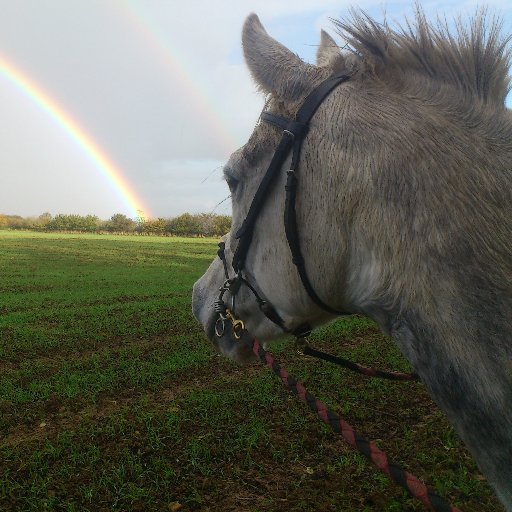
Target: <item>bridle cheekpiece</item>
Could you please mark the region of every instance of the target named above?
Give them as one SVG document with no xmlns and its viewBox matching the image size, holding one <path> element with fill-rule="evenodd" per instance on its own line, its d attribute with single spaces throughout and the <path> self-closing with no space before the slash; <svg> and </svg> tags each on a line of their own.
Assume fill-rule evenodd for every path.
<svg viewBox="0 0 512 512">
<path fill-rule="evenodd" d="M 293 120 L 267 111 L 262 112 L 260 119 L 281 129 L 282 135 L 278 146 L 254 196 L 245 219 L 235 235 L 238 244 L 232 260 L 232 267 L 236 275 L 230 278 L 225 253 L 224 243 L 220 242 L 218 254 L 223 263 L 226 281 L 220 289 L 220 294 L 214 306 L 218 317 L 215 327 L 217 337 L 224 336 L 226 320 L 231 323 L 236 341 L 245 327 L 242 320 L 235 318 L 235 297 L 242 284 L 246 285 L 254 295 L 262 312 L 273 322 L 286 332 L 294 334 L 298 338 L 302 338 L 311 331 L 311 327 L 304 325 L 292 331 L 287 329 L 283 320 L 272 305 L 261 297 L 243 275 L 244 265 L 253 235 L 256 221 L 268 195 L 268 193 L 290 152 L 292 156 L 285 187 L 286 196 L 285 201 L 284 222 L 287 241 L 291 251 L 292 258 L 304 287 L 310 298 L 321 308 L 331 314 L 336 316 L 348 313 L 336 309 L 328 305 L 318 296 L 309 279 L 301 249 L 297 226 L 295 206 L 298 181 L 297 172 L 302 144 L 309 130 L 310 121 L 321 104 L 336 87 L 350 79 L 350 75 L 346 73 L 329 77 L 308 94 Z M 226 305 L 223 298 L 228 290 L 231 296 L 231 309 Z"/>
</svg>

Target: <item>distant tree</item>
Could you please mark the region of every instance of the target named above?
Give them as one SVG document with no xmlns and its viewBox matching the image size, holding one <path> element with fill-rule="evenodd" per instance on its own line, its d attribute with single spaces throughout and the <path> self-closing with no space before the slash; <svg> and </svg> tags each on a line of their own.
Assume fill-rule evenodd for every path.
<svg viewBox="0 0 512 512">
<path fill-rule="evenodd" d="M 27 218 L 23 218 L 21 222 L 20 229 L 31 230 L 39 230 L 40 228 L 39 219 L 35 217 L 25 217 Z"/>
<path fill-rule="evenodd" d="M 199 229 L 196 234 L 208 237 L 217 236 L 221 236 L 225 234 L 230 230 L 231 224 L 231 218 L 228 216 L 219 215 L 202 213 L 203 214 L 194 215 Z"/>
<path fill-rule="evenodd" d="M 97 231 L 101 223 L 100 219 L 96 216 L 92 215 L 82 216 L 74 214 L 57 214 L 47 225 L 47 229 L 57 231 L 69 231 L 92 232 Z"/>
<path fill-rule="evenodd" d="M 198 234 L 202 236 L 213 236 L 214 226 L 214 222 L 215 216 L 211 214 L 202 213 L 202 214 L 195 215 L 199 229 Z"/>
<path fill-rule="evenodd" d="M 47 229 L 50 230 L 55 231 L 64 230 L 68 229 L 67 220 L 67 216 L 66 216 L 62 214 L 57 214 L 47 225 Z"/>
<path fill-rule="evenodd" d="M 24 227 L 24 221 L 23 217 L 16 215 L 6 215 L 7 221 L 7 227 L 13 229 L 23 229 Z"/>
<path fill-rule="evenodd" d="M 164 219 L 166 218 L 148 219 L 144 216 L 143 212 L 139 210 L 135 220 L 130 219 L 126 215 L 118 213 L 113 215 L 108 221 L 102 221 L 96 215 L 59 214 L 52 216 L 48 211 L 37 217 L 24 217 L 13 215 L 0 214 L 0 228 L 59 231 L 90 232 L 98 232 L 104 230 L 112 232 L 127 233 L 136 231 L 140 233 L 161 235 L 168 234 L 180 236 L 222 236 L 230 230 L 231 220 L 230 216 L 201 213 L 197 214 L 185 213 L 175 218 Z"/>
<path fill-rule="evenodd" d="M 136 222 L 126 216 L 126 215 L 119 213 L 112 215 L 109 221 L 105 222 L 105 229 L 112 232 L 118 232 L 122 233 L 131 232 L 135 231 L 136 226 L 137 226 Z"/>
<path fill-rule="evenodd" d="M 188 213 L 185 213 L 171 220 L 168 224 L 170 231 L 173 235 L 182 236 L 189 236 L 198 235 L 200 232 L 200 227 L 198 218 Z"/>
<path fill-rule="evenodd" d="M 224 215 L 215 215 L 213 222 L 213 229 L 212 236 L 222 236 L 230 231 L 231 227 L 232 220 L 230 216 Z"/>
<path fill-rule="evenodd" d="M 167 234 L 174 235 L 173 229 L 174 223 L 174 219 L 172 218 L 167 218 L 165 224 L 165 233 Z"/>
<path fill-rule="evenodd" d="M 92 215 L 88 215 L 83 218 L 82 230 L 89 232 L 94 232 L 98 231 L 100 224 L 101 226 L 101 221 L 98 216 Z"/>
<path fill-rule="evenodd" d="M 160 234 L 160 235 L 164 234 L 166 230 L 167 220 L 163 218 L 159 218 L 155 219 L 150 219 L 145 221 L 143 227 L 143 233 L 154 234 Z"/>
<path fill-rule="evenodd" d="M 143 211 L 139 209 L 135 218 L 136 226 L 136 231 L 140 233 L 144 233 L 144 225 L 146 222 L 146 218 Z"/>
<path fill-rule="evenodd" d="M 43 230 L 47 229 L 48 224 L 51 222 L 52 218 L 52 214 L 48 212 L 46 212 L 42 214 L 35 220 L 35 229 Z"/>
</svg>

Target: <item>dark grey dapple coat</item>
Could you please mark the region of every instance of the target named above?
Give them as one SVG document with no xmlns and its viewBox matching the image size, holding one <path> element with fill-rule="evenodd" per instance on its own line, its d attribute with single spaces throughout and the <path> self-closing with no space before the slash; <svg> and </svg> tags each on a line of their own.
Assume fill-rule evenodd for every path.
<svg viewBox="0 0 512 512">
<path fill-rule="evenodd" d="M 303 149 L 299 171 L 298 224 L 309 275 L 322 299 L 337 308 L 367 314 L 391 335 L 463 439 L 509 512 L 512 506 L 512 114 L 503 106 L 508 87 L 509 56 L 498 26 L 478 16 L 467 30 L 460 26 L 456 35 L 428 24 L 420 11 L 413 27 L 395 32 L 360 14 L 338 26 L 356 52 L 345 57 L 324 32 L 316 66 L 306 64 L 267 34 L 254 14 L 247 19 L 243 32 L 243 45 L 247 64 L 260 89 L 269 95 L 268 110 L 291 117 L 311 89 L 333 73 L 349 69 L 353 78 L 335 90 L 317 111 Z M 277 309 L 291 329 L 306 321 L 317 326 L 332 318 L 314 305 L 304 291 L 290 257 L 282 225 L 284 170 L 281 179 L 269 196 L 259 220 L 246 264 L 248 278 Z M 281 135 L 275 127 L 260 123 L 245 146 L 233 154 L 224 171 L 233 198 L 233 233 L 240 225 Z M 216 260 L 194 287 L 193 312 L 221 351 L 240 361 L 250 358 L 250 349 L 227 337 L 215 341 L 213 302 L 224 279 L 221 264 Z M 279 330 L 261 315 L 252 297 L 243 288 L 239 295 L 237 312 L 253 335 L 264 341 L 279 337 Z M 225 238 L 229 261 L 237 242 L 230 234 Z"/>
</svg>

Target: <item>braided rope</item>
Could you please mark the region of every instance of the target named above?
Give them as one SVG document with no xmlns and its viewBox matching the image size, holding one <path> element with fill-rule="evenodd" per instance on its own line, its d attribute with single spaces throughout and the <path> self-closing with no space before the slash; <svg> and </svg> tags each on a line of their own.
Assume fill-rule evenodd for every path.
<svg viewBox="0 0 512 512">
<path fill-rule="evenodd" d="M 402 487 L 412 496 L 422 502 L 427 509 L 437 512 L 462 512 L 457 508 L 452 506 L 443 498 L 431 491 L 416 477 L 387 459 L 387 455 L 374 444 L 359 436 L 352 426 L 341 417 L 333 412 L 322 402 L 309 393 L 301 382 L 289 375 L 287 371 L 276 362 L 270 354 L 264 350 L 258 341 L 254 339 L 253 346 L 253 353 L 280 378 L 285 385 L 290 390 L 309 406 L 312 411 L 316 412 L 325 423 L 331 426 L 332 430 L 342 436 L 346 443 L 370 459 L 377 468 L 387 475 L 396 483 Z"/>
</svg>

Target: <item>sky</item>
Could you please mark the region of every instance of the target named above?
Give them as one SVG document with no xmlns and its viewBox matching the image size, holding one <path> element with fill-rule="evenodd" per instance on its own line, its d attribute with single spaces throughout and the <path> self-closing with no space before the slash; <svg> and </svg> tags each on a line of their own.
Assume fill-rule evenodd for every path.
<svg viewBox="0 0 512 512">
<path fill-rule="evenodd" d="M 412 1 L 335 0 L 155 0 L 0 0 L 0 213 L 35 217 L 45 212 L 83 215 L 94 214 L 105 220 L 120 212 L 134 219 L 140 209 L 147 218 L 176 216 L 185 212 L 230 214 L 228 190 L 222 179 L 222 166 L 232 152 L 247 141 L 265 101 L 252 82 L 243 60 L 240 38 L 242 23 L 249 13 L 256 12 L 269 33 L 308 62 L 313 62 L 322 27 L 338 40 L 331 19 L 347 16 L 349 7 L 357 5 L 376 18 L 402 21 L 414 11 Z M 420 1 L 428 17 L 460 15 L 466 19 L 483 3 L 471 0 Z M 512 0 L 491 0 L 486 4 L 504 20 L 504 33 L 512 33 Z"/>
</svg>

